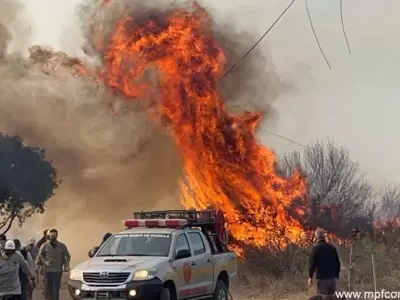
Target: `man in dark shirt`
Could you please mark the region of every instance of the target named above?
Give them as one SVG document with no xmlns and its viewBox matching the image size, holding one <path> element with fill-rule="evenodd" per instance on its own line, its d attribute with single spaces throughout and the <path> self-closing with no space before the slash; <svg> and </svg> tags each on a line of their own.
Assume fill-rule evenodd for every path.
<svg viewBox="0 0 400 300">
<path fill-rule="evenodd" d="M 40 248 L 44 243 L 48 241 L 49 237 L 49 229 L 47 229 L 43 231 L 43 234 L 42 238 L 38 241 L 36 245 L 37 249 L 41 249 Z"/>
<path fill-rule="evenodd" d="M 90 258 L 94 256 L 100 248 L 112 235 L 113 234 L 109 232 L 107 233 L 103 236 L 103 238 L 101 244 L 98 246 L 96 246 L 89 250 L 88 255 Z"/>
<path fill-rule="evenodd" d="M 25 274 L 25 273 L 21 267 L 20 266 L 19 273 L 19 278 L 21 286 L 21 292 L 20 299 L 18 300 L 27 300 L 28 298 L 28 294 L 31 289 L 32 285 L 27 274 Z M 19 251 L 27 262 L 28 262 L 29 267 L 32 269 L 32 273 L 34 270 L 33 261 L 31 256 L 29 252 L 24 248 L 23 248 L 19 239 L 14 239 L 14 243 L 17 251 Z M 33 297 L 29 298 L 30 299 Z"/>
<path fill-rule="evenodd" d="M 338 254 L 334 246 L 326 242 L 325 237 L 324 231 L 320 229 L 316 229 L 315 236 L 318 242 L 313 248 L 310 255 L 309 266 L 309 278 L 308 282 L 309 286 L 312 286 L 314 273 L 316 273 L 317 285 L 317 292 L 322 295 L 333 295 L 336 290 L 336 281 L 339 277 L 340 271 L 341 266 Z"/>
<path fill-rule="evenodd" d="M 0 248 L 3 248 L 7 240 L 6 235 L 4 234 L 0 234 Z"/>
<path fill-rule="evenodd" d="M 37 257 L 36 264 L 44 267 L 44 272 L 45 294 L 46 300 L 60 300 L 59 293 L 61 284 L 62 272 L 69 272 L 69 265 L 71 257 L 66 245 L 58 240 L 58 231 L 55 229 L 51 229 L 49 232 L 49 241 L 43 244 L 40 249 Z"/>
</svg>

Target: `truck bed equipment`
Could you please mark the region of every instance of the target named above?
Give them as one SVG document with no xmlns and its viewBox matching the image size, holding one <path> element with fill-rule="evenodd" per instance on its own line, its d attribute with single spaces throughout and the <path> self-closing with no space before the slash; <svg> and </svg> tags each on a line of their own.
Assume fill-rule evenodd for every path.
<svg viewBox="0 0 400 300">
<path fill-rule="evenodd" d="M 163 210 L 161 211 L 142 211 L 133 213 L 134 219 L 127 219 L 123 221 L 123 225 L 127 228 L 135 228 L 139 227 L 154 228 L 199 228 L 207 238 L 208 241 L 212 247 L 213 254 L 230 252 L 227 243 L 227 233 L 225 227 L 225 219 L 222 210 Z"/>
</svg>

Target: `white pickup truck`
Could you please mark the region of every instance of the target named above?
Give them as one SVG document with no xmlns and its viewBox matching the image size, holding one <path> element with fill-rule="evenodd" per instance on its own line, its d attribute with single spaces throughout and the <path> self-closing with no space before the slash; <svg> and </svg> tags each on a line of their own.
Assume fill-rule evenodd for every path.
<svg viewBox="0 0 400 300">
<path fill-rule="evenodd" d="M 222 242 L 218 245 L 212 221 L 185 219 L 172 219 L 167 216 L 162 219 L 133 219 L 124 221 L 127 229 L 111 236 L 98 250 L 91 259 L 80 264 L 71 271 L 68 287 L 70 295 L 74 300 L 89 299 L 117 299 L 150 300 L 212 299 L 217 300 L 229 300 L 228 289 L 237 277 L 237 258 L 234 252 L 230 252 Z"/>
</svg>

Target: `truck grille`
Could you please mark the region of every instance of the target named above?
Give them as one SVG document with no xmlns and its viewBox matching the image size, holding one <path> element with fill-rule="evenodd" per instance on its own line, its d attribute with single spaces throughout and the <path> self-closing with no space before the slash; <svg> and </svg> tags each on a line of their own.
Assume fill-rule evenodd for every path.
<svg viewBox="0 0 400 300">
<path fill-rule="evenodd" d="M 127 293 L 123 291 L 119 291 L 99 292 L 91 292 L 83 291 L 80 293 L 80 297 L 82 297 L 82 299 L 109 299 L 120 300 L 127 299 Z"/>
<path fill-rule="evenodd" d="M 92 272 L 88 273 L 89 272 L 84 272 L 83 274 L 83 278 L 86 283 L 110 284 L 121 284 L 127 281 L 128 278 L 130 274 L 129 272 L 121 273 L 117 273 L 113 272 L 107 273 L 102 272 L 102 273 L 98 272 L 96 273 Z"/>
</svg>

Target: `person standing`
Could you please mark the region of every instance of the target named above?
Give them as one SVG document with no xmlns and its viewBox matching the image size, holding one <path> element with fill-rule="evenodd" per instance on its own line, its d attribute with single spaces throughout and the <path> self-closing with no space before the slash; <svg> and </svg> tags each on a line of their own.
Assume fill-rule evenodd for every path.
<svg viewBox="0 0 400 300">
<path fill-rule="evenodd" d="M 0 234 L 0 249 L 4 247 L 7 240 L 6 235 L 4 234 Z"/>
<path fill-rule="evenodd" d="M 25 247 L 27 251 L 31 254 L 33 260 L 35 263 L 39 250 L 39 249 L 36 245 L 35 246 L 36 242 L 34 237 L 32 237 L 28 239 L 26 247 Z"/>
<path fill-rule="evenodd" d="M 107 233 L 103 236 L 103 238 L 101 243 L 98 247 L 100 248 L 112 235 L 113 234 L 109 232 Z"/>
<path fill-rule="evenodd" d="M 50 229 L 47 229 L 43 231 L 43 235 L 36 245 L 37 249 L 40 249 L 43 244 L 49 240 L 49 233 Z M 44 283 L 44 271 L 42 266 L 38 266 L 36 269 L 38 270 L 39 277 L 38 278 L 38 284 L 41 283 L 45 284 Z M 44 295 L 46 291 L 44 288 Z"/>
<path fill-rule="evenodd" d="M 47 229 L 43 231 L 43 235 L 41 239 L 37 242 L 36 246 L 39 250 L 40 248 L 44 243 L 48 241 L 49 237 L 49 231 L 51 230 Z"/>
<path fill-rule="evenodd" d="M 26 251 L 28 251 L 32 258 L 33 264 L 33 269 L 35 270 L 36 278 L 36 284 L 40 283 L 39 282 L 39 273 L 38 269 L 35 265 L 35 261 L 36 261 L 39 250 L 36 246 L 35 244 L 36 244 L 35 238 L 32 237 L 28 239 L 26 247 L 25 246 Z M 31 300 L 33 297 L 33 293 L 34 287 L 30 285 L 28 287 L 28 297 L 27 295 L 28 300 Z"/>
<path fill-rule="evenodd" d="M 308 284 L 310 288 L 313 283 L 314 272 L 317 280 L 317 292 L 322 295 L 333 296 L 336 290 L 336 282 L 339 277 L 341 265 L 339 257 L 336 248 L 332 245 L 327 242 L 325 238 L 325 234 L 323 230 L 317 229 L 315 232 L 315 238 L 317 239 L 317 243 L 312 249 L 310 254 L 309 263 L 309 275 Z"/>
<path fill-rule="evenodd" d="M 21 286 L 21 295 L 20 300 L 24 300 L 28 299 L 28 292 L 30 289 L 31 283 L 30 283 L 28 275 L 24 272 L 22 268 L 20 266 L 19 271 L 19 278 Z M 35 270 L 34 265 L 31 254 L 24 248 L 23 248 L 19 239 L 14 239 L 14 244 L 17 252 L 18 251 L 19 251 L 27 262 L 32 272 Z"/>
<path fill-rule="evenodd" d="M 100 244 L 99 245 L 94 247 L 89 250 L 88 255 L 90 258 L 94 256 L 101 247 L 112 235 L 113 234 L 109 232 L 104 235 L 102 240 Z"/>
<path fill-rule="evenodd" d="M 19 277 L 19 273 L 20 267 L 30 280 L 30 284 L 34 284 L 35 280 L 34 272 L 32 271 L 27 262 L 19 251 L 16 250 L 15 244 L 12 240 L 8 240 L 4 245 L 0 251 L 0 298 L 14 300 L 21 299 L 21 283 Z"/>
<path fill-rule="evenodd" d="M 40 247 L 36 262 L 37 266 L 43 266 L 44 270 L 44 282 L 45 294 L 46 300 L 59 300 L 59 293 L 61 285 L 61 280 L 63 271 L 68 273 L 69 269 L 69 265 L 71 257 L 67 247 L 64 243 L 58 241 L 58 231 L 55 229 L 51 229 L 49 232 L 49 241 L 46 242 Z"/>
</svg>

